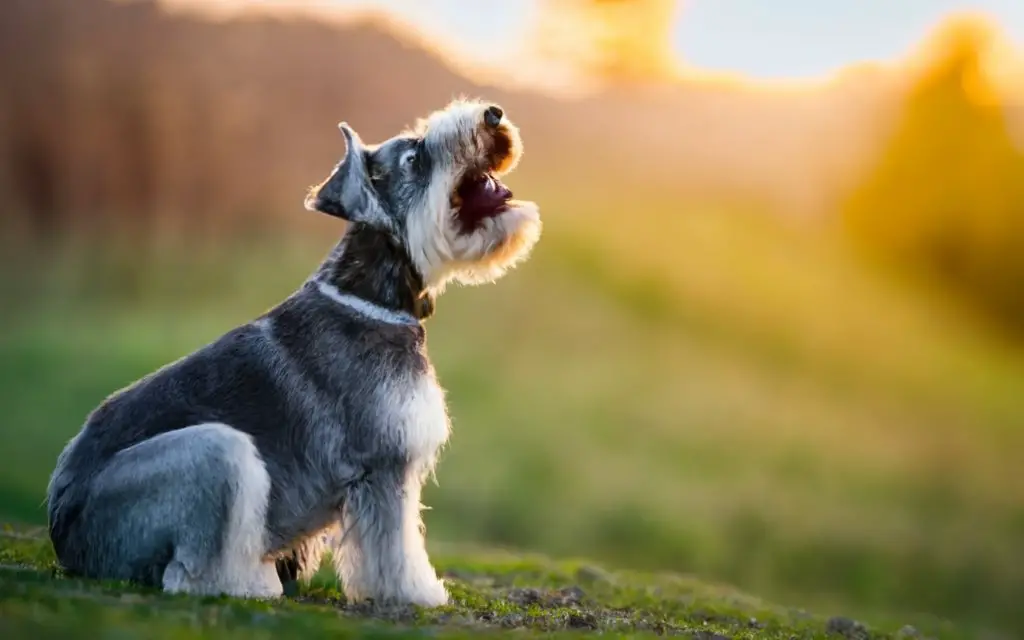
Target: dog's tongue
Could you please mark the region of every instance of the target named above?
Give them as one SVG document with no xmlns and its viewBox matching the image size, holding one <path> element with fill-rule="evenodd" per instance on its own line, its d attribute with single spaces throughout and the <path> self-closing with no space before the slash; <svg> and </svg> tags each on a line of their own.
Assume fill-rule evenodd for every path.
<svg viewBox="0 0 1024 640">
<path fill-rule="evenodd" d="M 476 179 L 466 181 L 459 187 L 459 195 L 462 202 L 461 208 L 466 215 L 478 218 L 496 214 L 512 196 L 512 192 L 495 177 L 488 175 L 483 175 Z"/>
<path fill-rule="evenodd" d="M 497 178 L 488 174 L 485 181 L 485 189 L 488 193 L 504 202 L 512 197 L 512 192 Z"/>
</svg>

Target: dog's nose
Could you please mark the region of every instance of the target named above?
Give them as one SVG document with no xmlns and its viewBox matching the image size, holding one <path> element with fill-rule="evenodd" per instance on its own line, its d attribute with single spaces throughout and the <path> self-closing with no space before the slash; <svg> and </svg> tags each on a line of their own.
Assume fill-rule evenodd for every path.
<svg viewBox="0 0 1024 640">
<path fill-rule="evenodd" d="M 500 123 L 503 116 L 503 110 L 497 106 L 489 106 L 485 112 L 485 122 L 489 127 L 496 128 Z"/>
</svg>

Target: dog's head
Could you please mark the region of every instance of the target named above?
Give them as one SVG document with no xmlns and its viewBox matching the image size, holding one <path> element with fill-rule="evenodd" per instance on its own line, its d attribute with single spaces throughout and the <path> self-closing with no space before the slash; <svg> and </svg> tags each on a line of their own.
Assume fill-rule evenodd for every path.
<svg viewBox="0 0 1024 640">
<path fill-rule="evenodd" d="M 394 237 L 404 245 L 428 289 L 439 290 L 450 280 L 471 284 L 494 280 L 526 256 L 540 236 L 541 224 L 536 204 L 512 199 L 512 193 L 497 177 L 510 171 L 521 158 L 522 146 L 518 131 L 498 106 L 474 101 L 459 100 L 419 121 L 416 127 L 377 145 L 366 145 L 346 122 L 338 125 L 347 141 L 347 153 L 328 178 L 311 189 L 305 201 L 306 208 L 371 226 Z"/>
</svg>

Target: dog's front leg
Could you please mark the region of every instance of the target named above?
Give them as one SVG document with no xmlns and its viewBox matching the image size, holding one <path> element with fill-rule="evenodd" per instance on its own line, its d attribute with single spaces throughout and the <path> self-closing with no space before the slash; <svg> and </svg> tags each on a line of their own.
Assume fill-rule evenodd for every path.
<svg viewBox="0 0 1024 640">
<path fill-rule="evenodd" d="M 425 473 L 414 465 L 405 465 L 399 468 L 375 470 L 348 490 L 342 517 L 343 538 L 334 562 L 347 598 L 353 601 L 369 599 L 382 604 L 414 604 L 431 607 L 445 605 L 448 600 L 447 591 L 430 563 L 425 547 L 420 498 Z"/>
</svg>

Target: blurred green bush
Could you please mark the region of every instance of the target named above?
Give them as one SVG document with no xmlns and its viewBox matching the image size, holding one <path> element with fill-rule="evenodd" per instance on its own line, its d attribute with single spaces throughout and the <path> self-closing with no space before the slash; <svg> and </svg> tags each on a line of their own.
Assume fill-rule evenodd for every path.
<svg viewBox="0 0 1024 640">
<path fill-rule="evenodd" d="M 843 205 L 842 218 L 846 230 L 859 246 L 877 258 L 930 278 L 1020 331 L 1024 329 L 1024 143 L 1012 135 L 1007 115 L 1012 106 L 1000 93 L 986 69 L 995 38 L 991 30 L 959 21 L 940 34 L 934 55 L 915 78 L 894 134 L 877 165 Z"/>
</svg>

